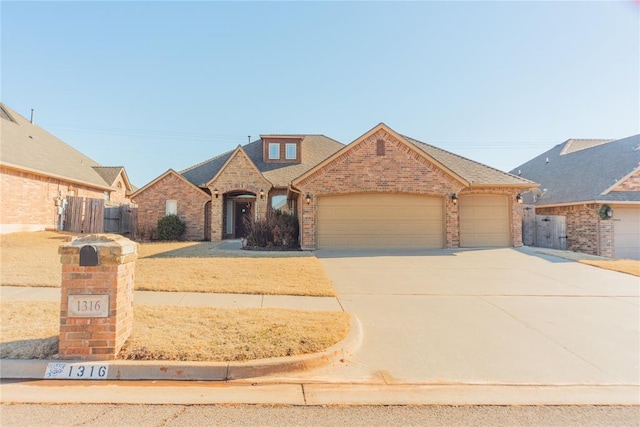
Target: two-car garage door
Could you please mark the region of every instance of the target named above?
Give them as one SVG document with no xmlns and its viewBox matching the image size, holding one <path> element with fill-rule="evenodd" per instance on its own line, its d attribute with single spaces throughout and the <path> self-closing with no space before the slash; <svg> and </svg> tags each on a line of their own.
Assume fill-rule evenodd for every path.
<svg viewBox="0 0 640 427">
<path fill-rule="evenodd" d="M 318 197 L 317 247 L 322 249 L 329 248 L 443 248 L 443 217 L 444 211 L 442 198 L 407 194 L 375 193 L 362 193 L 345 195 Z"/>
<path fill-rule="evenodd" d="M 317 235 L 317 247 L 321 249 L 357 248 L 414 248 L 435 249 L 444 247 L 444 197 L 439 197 L 409 194 L 385 193 L 364 193 L 333 196 L 322 196 L 318 198 Z M 510 222 L 507 197 L 498 195 L 468 195 L 459 197 L 460 247 L 503 247 L 510 246 Z"/>
</svg>

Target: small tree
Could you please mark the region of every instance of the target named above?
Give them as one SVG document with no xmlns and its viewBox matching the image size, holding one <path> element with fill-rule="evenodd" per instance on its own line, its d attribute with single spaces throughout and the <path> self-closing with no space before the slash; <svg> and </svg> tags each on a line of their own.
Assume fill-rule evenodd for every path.
<svg viewBox="0 0 640 427">
<path fill-rule="evenodd" d="M 157 239 L 165 241 L 172 241 L 179 240 L 185 232 L 186 228 L 186 223 L 180 219 L 176 214 L 172 214 L 166 216 L 162 218 L 158 221 L 157 232 Z"/>
</svg>

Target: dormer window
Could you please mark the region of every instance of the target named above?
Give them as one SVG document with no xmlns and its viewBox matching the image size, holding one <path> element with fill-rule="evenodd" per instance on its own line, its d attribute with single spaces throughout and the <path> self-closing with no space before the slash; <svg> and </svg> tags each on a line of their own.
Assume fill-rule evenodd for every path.
<svg viewBox="0 0 640 427">
<path fill-rule="evenodd" d="M 268 146 L 268 156 L 269 160 L 279 160 L 280 158 L 280 144 L 278 143 L 269 143 Z"/>
<path fill-rule="evenodd" d="M 262 136 L 264 150 L 263 153 L 263 161 L 266 163 L 292 163 L 296 164 L 301 162 L 301 143 L 303 139 L 303 136 L 281 135 L 270 135 L 268 136 Z"/>
<path fill-rule="evenodd" d="M 293 160 L 297 159 L 297 144 L 295 143 L 286 143 L 285 145 L 286 149 L 286 153 L 285 158 L 288 160 Z"/>
</svg>

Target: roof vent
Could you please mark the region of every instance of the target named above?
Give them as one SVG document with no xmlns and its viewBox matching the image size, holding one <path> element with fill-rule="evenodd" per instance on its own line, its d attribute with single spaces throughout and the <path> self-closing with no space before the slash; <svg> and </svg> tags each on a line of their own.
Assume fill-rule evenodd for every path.
<svg viewBox="0 0 640 427">
<path fill-rule="evenodd" d="M 547 157 L 545 161 L 546 164 L 549 163 L 549 158 Z"/>
</svg>

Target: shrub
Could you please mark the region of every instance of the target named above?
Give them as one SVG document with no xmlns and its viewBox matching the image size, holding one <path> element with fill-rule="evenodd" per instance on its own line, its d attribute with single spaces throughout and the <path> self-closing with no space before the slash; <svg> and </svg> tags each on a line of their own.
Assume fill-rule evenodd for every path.
<svg viewBox="0 0 640 427">
<path fill-rule="evenodd" d="M 157 232 L 157 239 L 165 241 L 172 241 L 179 240 L 184 233 L 186 229 L 186 223 L 180 219 L 177 215 L 172 214 L 164 217 L 158 221 Z"/>
<path fill-rule="evenodd" d="M 279 250 L 290 249 L 298 249 L 299 227 L 298 219 L 296 215 L 278 210 L 274 210 L 268 214 L 265 219 L 246 224 L 247 228 L 249 232 L 246 238 L 245 246 L 251 248 L 257 248 Z"/>
</svg>

